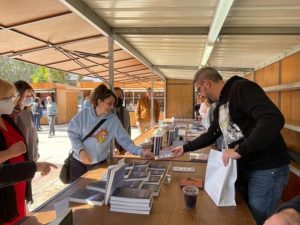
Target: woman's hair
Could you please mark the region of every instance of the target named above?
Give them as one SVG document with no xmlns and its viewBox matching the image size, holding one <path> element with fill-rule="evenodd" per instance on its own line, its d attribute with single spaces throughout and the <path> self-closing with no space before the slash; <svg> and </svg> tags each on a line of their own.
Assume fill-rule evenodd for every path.
<svg viewBox="0 0 300 225">
<path fill-rule="evenodd" d="M 98 100 L 99 98 L 102 102 L 103 101 L 108 98 L 112 96 L 115 100 L 115 105 L 117 102 L 117 98 L 113 91 L 107 88 L 104 84 L 100 84 L 94 91 L 92 95 L 91 102 L 94 107 L 97 107 Z"/>
<path fill-rule="evenodd" d="M 124 97 L 124 91 L 119 87 L 114 87 L 114 91 L 121 91 L 122 95 L 123 99 Z"/>
<path fill-rule="evenodd" d="M 15 87 L 18 93 L 19 100 L 18 101 L 15 107 L 16 112 L 21 110 L 20 107 L 20 101 L 19 101 L 23 96 L 26 91 L 26 90 L 30 90 L 32 92 L 33 98 L 35 94 L 33 89 L 27 82 L 22 80 L 17 80 L 19 81 L 14 82 Z M 24 107 L 27 108 L 29 107 Z"/>
<path fill-rule="evenodd" d="M 11 83 L 0 78 L 0 99 L 5 98 L 7 98 L 15 94 L 16 92 L 16 91 L 15 87 Z"/>
</svg>

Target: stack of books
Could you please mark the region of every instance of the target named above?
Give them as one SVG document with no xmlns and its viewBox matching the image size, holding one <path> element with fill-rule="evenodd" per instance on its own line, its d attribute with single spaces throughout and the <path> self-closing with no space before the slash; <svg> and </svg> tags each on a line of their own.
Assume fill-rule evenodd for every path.
<svg viewBox="0 0 300 225">
<path fill-rule="evenodd" d="M 110 202 L 111 208 L 110 206 L 110 211 L 119 212 L 129 213 L 140 214 L 144 214 L 149 215 L 150 213 L 153 201 L 153 195 L 151 190 L 145 189 L 128 188 L 122 187 L 124 188 L 119 188 L 115 191 L 111 197 Z"/>
</svg>

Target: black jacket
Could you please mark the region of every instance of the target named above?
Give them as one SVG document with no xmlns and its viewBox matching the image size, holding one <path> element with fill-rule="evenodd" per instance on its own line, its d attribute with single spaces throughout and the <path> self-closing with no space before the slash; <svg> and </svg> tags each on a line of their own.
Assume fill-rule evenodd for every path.
<svg viewBox="0 0 300 225">
<path fill-rule="evenodd" d="M 12 185 L 1 188 L 0 189 L 0 223 L 9 221 L 14 218 L 19 215 L 18 214 L 16 204 L 15 192 L 13 184 Z M 25 197 L 27 201 L 32 201 L 32 196 L 31 181 L 27 181 L 26 186 L 26 188 Z M 23 136 L 21 132 L 12 119 L 7 115 L 1 115 L 2 119 L 6 121 L 12 126 Z M 0 130 L 0 151 L 5 150 L 7 149 L 6 142 L 3 134 Z M 26 160 L 28 160 L 28 155 L 24 153 L 25 159 Z M 19 176 L 21 177 L 24 175 L 20 174 Z M 24 171 L 25 174 L 29 171 Z M 3 163 L 7 165 L 7 162 Z M 15 179 L 18 180 L 17 176 Z M 1 174 L 0 174 L 1 177 L 3 175 Z"/>
<path fill-rule="evenodd" d="M 286 145 L 280 132 L 284 125 L 284 118 L 282 114 L 267 96 L 263 90 L 255 83 L 240 77 L 235 76 L 228 80 L 225 84 L 219 96 L 219 102 L 215 110 L 213 122 L 207 132 L 196 139 L 183 146 L 185 151 L 191 151 L 211 145 L 221 134 L 228 140 L 228 148 L 238 147 L 236 151 L 243 157 L 238 160 L 238 165 L 246 169 L 252 170 L 261 169 L 269 169 L 278 167 L 289 163 L 289 156 L 287 150 Z M 228 124 L 226 119 L 228 119 Z"/>
</svg>

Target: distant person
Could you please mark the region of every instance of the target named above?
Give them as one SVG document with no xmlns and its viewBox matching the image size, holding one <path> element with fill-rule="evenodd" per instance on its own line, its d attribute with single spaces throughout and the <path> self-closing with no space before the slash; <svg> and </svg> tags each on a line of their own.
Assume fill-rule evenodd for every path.
<svg viewBox="0 0 300 225">
<path fill-rule="evenodd" d="M 147 90 L 146 95 L 141 97 L 138 101 L 136 108 L 136 114 L 135 112 L 136 118 L 136 124 L 140 130 L 141 135 L 142 134 L 147 130 L 151 128 L 151 90 L 150 86 Z M 154 110 L 154 122 L 158 124 L 160 110 L 158 102 L 155 98 L 153 102 Z"/>
<path fill-rule="evenodd" d="M 86 96 L 85 100 L 83 102 L 83 109 L 86 108 L 88 108 L 90 105 L 90 96 Z"/>
<path fill-rule="evenodd" d="M 124 128 L 131 137 L 131 131 L 130 120 L 129 111 L 123 105 L 124 98 L 124 94 L 123 90 L 119 87 L 115 87 L 114 90 L 114 94 L 116 95 L 117 99 L 116 110 L 116 114 L 121 122 Z M 116 148 L 121 152 L 123 152 L 125 151 L 120 144 L 116 141 L 115 144 Z"/>
<path fill-rule="evenodd" d="M 54 101 L 54 100 L 53 96 L 49 95 L 51 96 L 47 96 L 47 103 L 46 105 L 47 113 L 49 128 L 49 138 L 53 136 L 55 136 L 55 125 L 56 119 L 58 112 L 57 105 Z"/>
<path fill-rule="evenodd" d="M 14 85 L 1 79 L 0 80 L 0 156 L 0 166 L 0 224 L 9 225 L 15 224 L 23 218 L 25 217 L 26 213 L 25 201 L 32 201 L 31 184 L 30 180 L 28 181 L 23 181 L 7 186 L 6 181 L 8 183 L 22 175 L 18 173 L 9 173 L 14 170 L 9 169 L 7 172 L 6 168 L 10 168 L 21 163 L 28 163 L 28 155 L 26 151 L 26 142 L 22 133 L 14 121 L 9 115 L 13 112 L 17 98 L 17 94 Z M 24 170 L 24 173 L 29 172 Z M 20 170 L 16 171 L 20 173 Z"/>
<path fill-rule="evenodd" d="M 35 127 L 33 119 L 33 115 L 31 109 L 33 102 L 34 96 L 34 92 L 31 86 L 25 81 L 19 80 L 14 83 L 16 89 L 18 94 L 17 97 L 18 97 L 12 116 L 19 129 L 20 129 L 24 137 L 27 144 L 27 151 L 29 159 L 33 161 L 37 161 L 39 157 L 38 148 L 38 136 L 37 131 Z"/>
<path fill-rule="evenodd" d="M 268 219 L 266 221 L 264 224 L 265 225 L 300 225 L 300 196 L 298 196 L 293 199 L 292 200 L 285 203 L 277 210 L 277 212 Z"/>
<path fill-rule="evenodd" d="M 283 115 L 280 111 L 268 97 L 259 85 L 246 79 L 236 76 L 234 76 L 225 83 L 218 71 L 210 67 L 202 67 L 196 74 L 194 80 L 195 87 L 201 94 L 213 102 L 218 102 L 215 111 L 213 121 L 207 132 L 184 145 L 171 150 L 175 156 L 179 157 L 185 152 L 192 151 L 209 146 L 220 136 L 223 134 L 224 141 L 223 162 L 225 167 L 228 163 L 229 159 L 236 159 L 238 163 L 238 178 L 236 184 L 237 189 L 242 193 L 255 220 L 258 225 L 262 225 L 269 215 L 275 211 L 279 204 L 282 191 L 288 182 L 289 166 L 290 159 L 285 142 L 280 132 L 285 123 Z"/>
<path fill-rule="evenodd" d="M 200 107 L 201 103 L 201 95 L 199 94 L 197 95 L 196 104 L 194 106 L 194 111 L 195 119 L 198 119 L 199 115 L 200 115 L 199 112 Z"/>
<path fill-rule="evenodd" d="M 34 123 L 37 130 L 38 131 L 42 130 L 42 128 L 40 124 L 40 121 L 43 114 L 43 109 L 40 102 L 40 98 L 36 97 L 35 98 L 32 105 L 32 112 L 34 120 Z"/>
<path fill-rule="evenodd" d="M 71 142 L 73 154 L 70 164 L 70 178 L 72 182 L 95 166 L 105 162 L 109 156 L 112 141 L 114 137 L 122 147 L 128 151 L 136 155 L 140 155 L 144 158 L 153 158 L 153 154 L 149 151 L 143 151 L 140 147 L 135 145 L 117 117 L 112 111 L 115 106 L 117 99 L 114 93 L 103 84 L 102 84 L 97 87 L 93 93 L 91 101 L 93 107 L 81 110 L 71 121 L 68 128 L 68 134 Z M 89 134 L 99 122 L 105 120 L 103 124 L 90 136 L 86 140 L 82 141 L 88 133 Z"/>
</svg>

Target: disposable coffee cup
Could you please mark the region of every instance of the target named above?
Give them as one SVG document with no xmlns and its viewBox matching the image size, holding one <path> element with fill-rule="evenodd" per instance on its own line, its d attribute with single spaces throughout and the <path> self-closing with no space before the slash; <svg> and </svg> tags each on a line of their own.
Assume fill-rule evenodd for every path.
<svg viewBox="0 0 300 225">
<path fill-rule="evenodd" d="M 196 206 L 196 204 L 198 192 L 198 188 L 193 186 L 185 186 L 184 188 L 183 186 L 184 200 L 185 204 L 185 208 L 189 209 L 197 207 Z"/>
</svg>

